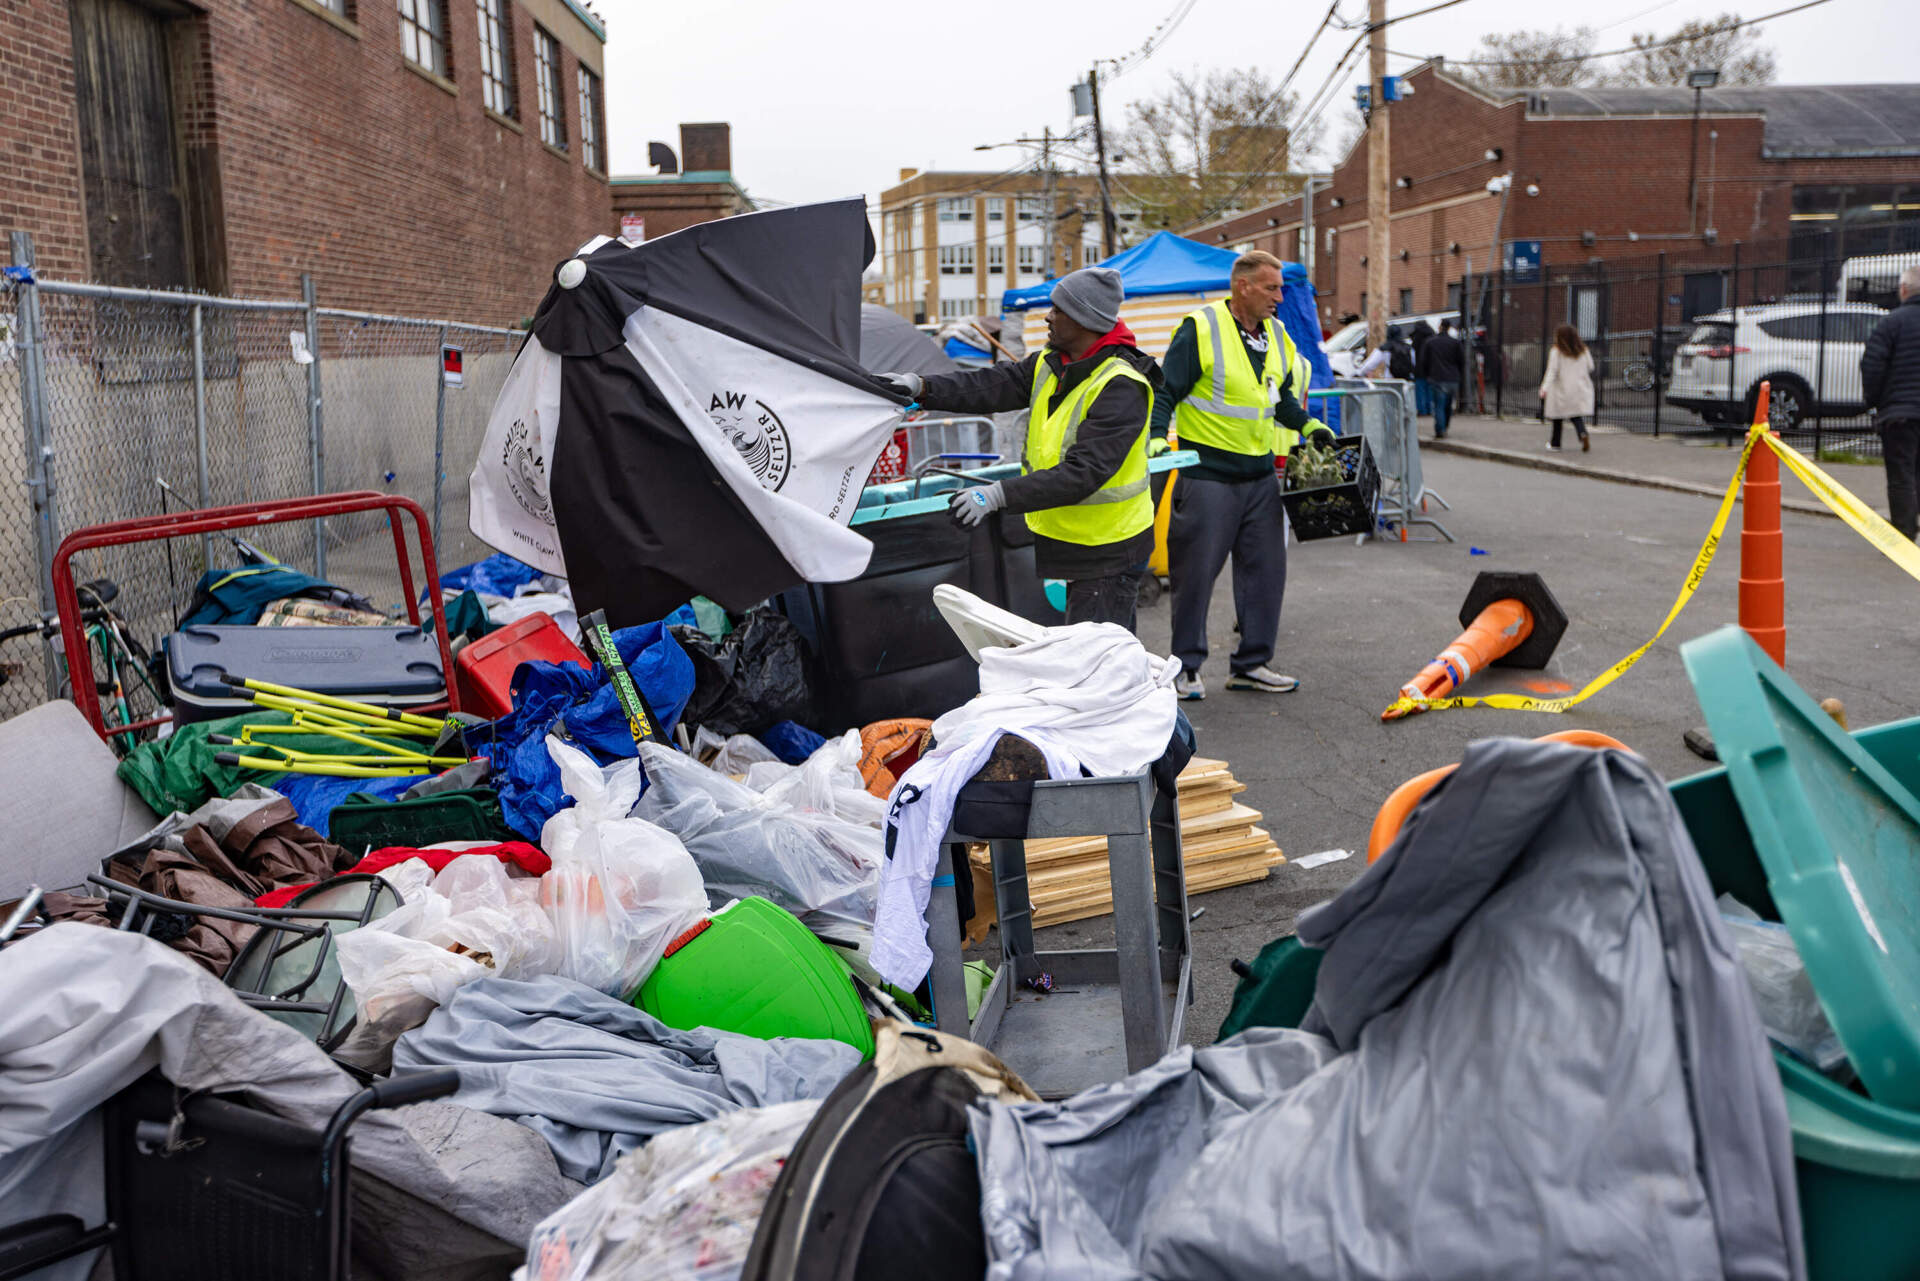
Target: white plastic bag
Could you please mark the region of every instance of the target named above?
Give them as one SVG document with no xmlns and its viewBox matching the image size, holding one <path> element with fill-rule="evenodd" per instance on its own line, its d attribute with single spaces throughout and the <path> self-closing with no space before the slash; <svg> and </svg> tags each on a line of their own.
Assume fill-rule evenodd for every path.
<svg viewBox="0 0 1920 1281">
<path fill-rule="evenodd" d="M 650 786 L 633 811 L 677 836 L 698 864 L 713 906 L 752 896 L 764 896 L 793 913 L 822 937 L 856 944 L 871 934 L 885 841 L 879 829 L 821 812 L 798 809 L 710 770 L 671 748 L 647 742 L 639 749 Z"/>
<path fill-rule="evenodd" d="M 555 813 L 542 828 L 541 844 L 552 860 L 552 869 L 541 878 L 540 903 L 553 923 L 557 949 L 555 972 L 623 1000 L 640 986 L 673 939 L 696 923 L 709 907 L 699 867 L 677 837 L 643 819 L 626 817 L 640 793 L 639 761 L 627 758 L 603 769 L 582 751 L 549 736 L 547 746 L 575 806 Z"/>
<path fill-rule="evenodd" d="M 864 748 L 858 730 L 849 730 L 839 738 L 828 740 L 799 766 L 757 765 L 747 771 L 746 782 L 770 802 L 787 808 L 880 828 L 887 812 L 887 801 L 868 792 L 859 768 Z"/>
<path fill-rule="evenodd" d="M 714 771 L 731 776 L 745 775 L 752 765 L 768 763 L 780 764 L 779 758 L 755 737 L 742 733 L 723 738 L 701 725 L 696 731 L 691 754 Z"/>
<path fill-rule="evenodd" d="M 1846 1053 L 1820 1005 L 1791 934 L 1783 924 L 1765 921 L 1748 907 L 1725 893 L 1717 901 L 1724 926 L 1737 947 L 1767 1037 L 1824 1073 L 1832 1073 L 1847 1063 Z"/>
<path fill-rule="evenodd" d="M 820 1105 L 816 1099 L 733 1112 L 712 1121 L 672 1129 L 653 1138 L 644 1148 L 622 1157 L 611 1174 L 542 1221 L 530 1239 L 526 1266 L 515 1272 L 516 1281 L 612 1281 L 639 1278 L 685 1281 L 728 1281 L 739 1276 L 772 1187 L 783 1162 Z"/>
</svg>

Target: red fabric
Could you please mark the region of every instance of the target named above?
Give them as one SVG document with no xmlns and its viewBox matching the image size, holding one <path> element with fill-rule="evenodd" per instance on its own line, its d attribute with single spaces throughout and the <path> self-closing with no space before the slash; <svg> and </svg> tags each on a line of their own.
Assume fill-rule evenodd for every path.
<svg viewBox="0 0 1920 1281">
<path fill-rule="evenodd" d="M 1106 347 L 1137 348 L 1137 338 L 1124 321 L 1117 321 L 1114 328 L 1098 339 L 1080 359 L 1084 360 L 1089 358 Z"/>
<path fill-rule="evenodd" d="M 391 847 L 373 851 L 343 874 L 380 872 L 412 858 L 422 859 L 437 873 L 458 857 L 469 855 L 491 856 L 517 867 L 534 876 L 544 875 L 551 868 L 551 859 L 542 851 L 529 843 L 517 841 L 462 850 L 440 850 Z M 254 905 L 265 908 L 285 908 L 299 894 L 312 887 L 311 883 L 278 888 L 256 898 Z"/>
</svg>

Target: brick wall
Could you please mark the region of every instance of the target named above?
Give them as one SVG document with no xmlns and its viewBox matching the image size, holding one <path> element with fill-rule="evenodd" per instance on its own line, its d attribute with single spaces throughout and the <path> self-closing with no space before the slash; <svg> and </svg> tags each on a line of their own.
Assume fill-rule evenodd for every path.
<svg viewBox="0 0 1920 1281">
<path fill-rule="evenodd" d="M 539 141 L 532 16 L 526 4 L 508 0 L 519 122 L 494 117 L 483 105 L 474 0 L 446 0 L 450 82 L 423 76 L 402 58 L 397 7 L 385 0 L 357 0 L 350 22 L 333 22 L 297 0 L 213 0 L 175 42 L 173 93 L 187 151 L 182 163 L 218 234 L 210 283 L 239 295 L 297 297 L 301 272 L 312 271 L 323 304 L 504 323 L 531 315 L 554 264 L 591 235 L 614 230 L 605 180 L 581 165 L 577 73 L 581 50 L 599 67 L 600 43 L 551 0 L 539 6 L 562 49 L 560 96 L 570 150 L 560 153 Z M 0 227 L 33 231 L 47 272 L 74 278 L 88 275 L 75 134 L 70 34 L 66 6 L 53 0 L 23 0 L 25 24 L 11 16 L 0 38 L 0 99 L 16 104 L 0 117 Z"/>
<path fill-rule="evenodd" d="M 23 230 L 33 235 L 40 268 L 50 275 L 73 277 L 85 274 L 87 259 L 85 220 L 80 197 L 80 179 L 75 117 L 71 33 L 64 0 L 15 0 L 0 27 L 0 103 L 8 104 L 0 113 L 0 232 Z"/>
<path fill-rule="evenodd" d="M 1783 242 L 1789 234 L 1792 193 L 1795 184 L 1912 182 L 1920 166 L 1914 157 L 1764 160 L 1764 120 L 1757 116 L 1706 115 L 1699 124 L 1697 219 L 1689 236 L 1688 193 L 1690 118 L 1526 117 L 1523 101 L 1497 103 L 1428 67 L 1411 74 L 1415 95 L 1392 106 L 1393 177 L 1412 177 L 1412 186 L 1391 190 L 1393 252 L 1391 312 L 1399 310 L 1399 289 L 1413 287 L 1415 311 L 1438 310 L 1446 304 L 1446 285 L 1460 280 L 1470 254 L 1476 272 L 1487 269 L 1494 244 L 1500 197 L 1485 193 L 1486 181 L 1509 170 L 1515 175 L 1499 240 L 1539 239 L 1547 267 L 1704 251 L 1703 230 L 1713 225 L 1721 243 Z M 1365 279 L 1368 144 L 1364 135 L 1315 198 L 1316 286 L 1324 318 L 1359 310 Z M 1250 244 L 1298 261 L 1301 206 L 1297 197 L 1186 233 L 1209 244 Z M 1338 228 L 1334 250 L 1326 246 L 1326 228 Z M 1488 148 L 1501 151 L 1498 161 L 1485 159 Z"/>
</svg>

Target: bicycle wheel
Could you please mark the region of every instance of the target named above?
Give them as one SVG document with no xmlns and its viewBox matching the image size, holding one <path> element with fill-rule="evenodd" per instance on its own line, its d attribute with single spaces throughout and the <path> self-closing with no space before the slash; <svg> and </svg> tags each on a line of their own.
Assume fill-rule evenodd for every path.
<svg viewBox="0 0 1920 1281">
<path fill-rule="evenodd" d="M 1638 360 L 1628 364 L 1623 371 L 1622 380 L 1627 389 L 1637 392 L 1647 392 L 1653 388 L 1655 381 L 1653 368 L 1650 361 Z"/>
</svg>

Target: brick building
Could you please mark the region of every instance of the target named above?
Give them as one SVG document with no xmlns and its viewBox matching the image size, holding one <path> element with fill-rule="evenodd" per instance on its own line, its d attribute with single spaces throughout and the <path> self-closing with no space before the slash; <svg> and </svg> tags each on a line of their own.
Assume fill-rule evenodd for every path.
<svg viewBox="0 0 1920 1281">
<path fill-rule="evenodd" d="M 630 214 L 643 219 L 645 237 L 654 238 L 698 224 L 750 211 L 754 205 L 731 172 L 729 123 L 689 123 L 680 125 L 680 152 L 677 158 L 667 145 L 657 142 L 650 144 L 650 161 L 660 172 L 650 175 L 615 175 L 611 181 L 612 207 L 616 225 Z"/>
<path fill-rule="evenodd" d="M 1920 220 L 1920 89 L 1910 85 L 1775 86 L 1710 90 L 1702 95 L 1693 183 L 1688 178 L 1694 136 L 1693 91 L 1681 88 L 1487 90 L 1434 60 L 1406 75 L 1414 94 L 1391 107 L 1393 255 L 1389 312 L 1395 315 L 1456 308 L 1462 275 L 1498 265 L 1516 243 L 1537 242 L 1545 269 L 1742 242 L 1767 242 L 1780 253 L 1820 255 L 1812 237 L 1834 229 L 1833 253 L 1877 252 L 1882 246 L 1846 242 L 1850 223 Z M 1325 317 L 1365 311 L 1368 145 L 1364 134 L 1313 194 L 1313 277 Z M 1184 232 L 1202 242 L 1269 250 L 1291 260 L 1304 260 L 1302 199 L 1295 197 Z M 1506 196 L 1488 189 L 1489 181 L 1512 173 Z"/>
<path fill-rule="evenodd" d="M 168 0 L 14 0 L 0 28 L 0 231 L 30 231 L 44 274 L 114 284 L 275 297 L 297 296 L 301 272 L 311 272 L 326 304 L 503 323 L 528 315 L 555 262 L 592 234 L 609 230 L 602 24 L 574 0 L 206 0 L 196 9 Z"/>
</svg>

